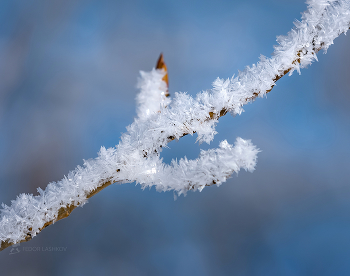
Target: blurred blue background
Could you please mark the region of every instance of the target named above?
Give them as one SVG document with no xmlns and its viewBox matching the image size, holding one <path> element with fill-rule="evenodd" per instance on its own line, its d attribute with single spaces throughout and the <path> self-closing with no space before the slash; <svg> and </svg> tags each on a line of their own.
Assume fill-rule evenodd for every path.
<svg viewBox="0 0 350 276">
<path fill-rule="evenodd" d="M 319 54 L 319 60 L 300 74 L 282 78 L 266 99 L 260 99 L 246 106 L 243 114 L 234 118 L 228 115 L 220 119 L 217 129 L 219 133 L 211 146 L 194 144 L 195 137 L 185 137 L 178 142 L 172 141 L 162 155 L 167 162 L 176 157 L 197 158 L 200 148 L 216 147 L 223 138 L 233 143 L 237 136 L 250 140 L 262 150 L 255 173 L 241 172 L 219 187 L 209 187 L 200 192 L 190 192 L 174 201 L 172 192 L 159 193 L 154 190 L 143 190 L 133 184 L 113 185 L 92 198 L 83 208 L 76 209 L 71 216 L 49 227 L 30 242 L 21 244 L 17 254 L 10 254 L 10 248 L 0 253 L 3 275 L 274 275 L 350 275 L 350 188 L 349 184 L 350 94 L 350 38 L 341 34 L 325 55 Z M 223 0 L 168 1 L 56 0 L 1 0 L 0 8 L 0 202 L 8 204 L 21 192 L 36 194 L 36 187 L 45 188 L 49 182 L 59 180 L 86 159 L 95 158 L 101 146 L 111 147 L 117 144 L 120 136 L 136 115 L 135 109 L 136 81 L 140 70 L 152 70 L 161 51 L 168 66 L 171 95 L 178 91 L 194 94 L 210 87 L 217 76 L 227 78 L 257 61 L 260 54 L 271 56 L 277 35 L 285 35 L 306 8 L 304 1 L 270 0 L 227 1 Z M 66 247 L 65 252 L 32 252 L 34 247 Z"/>
</svg>

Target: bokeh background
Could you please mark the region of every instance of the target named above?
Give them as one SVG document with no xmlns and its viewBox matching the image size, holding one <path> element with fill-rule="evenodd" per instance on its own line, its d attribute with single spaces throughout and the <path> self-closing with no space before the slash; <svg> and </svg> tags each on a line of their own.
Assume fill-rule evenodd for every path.
<svg viewBox="0 0 350 276">
<path fill-rule="evenodd" d="M 216 147 L 223 138 L 233 143 L 237 136 L 250 140 L 262 150 L 255 173 L 241 172 L 219 187 L 208 187 L 201 192 L 191 192 L 175 201 L 173 193 L 159 193 L 152 189 L 144 191 L 134 183 L 112 186 L 90 199 L 88 204 L 75 210 L 70 217 L 50 226 L 30 242 L 21 244 L 12 255 L 10 248 L 0 253 L 1 275 L 10 275 L 217 275 L 350 275 L 350 187 L 349 183 L 350 127 L 350 39 L 342 34 L 329 49 L 327 55 L 319 54 L 319 60 L 300 74 L 282 78 L 266 99 L 260 99 L 246 106 L 243 114 L 234 118 L 228 115 L 220 119 L 217 129 L 219 133 L 211 146 L 194 144 L 196 137 L 184 137 L 179 142 L 173 141 L 162 154 L 166 162 L 179 157 L 197 158 L 200 148 Z M 36 187 L 45 188 L 49 182 L 59 180 L 86 159 L 95 158 L 101 146 L 111 147 L 117 144 L 120 136 L 136 115 L 135 109 L 136 81 L 140 70 L 152 70 L 161 51 L 168 66 L 171 95 L 178 90 L 192 95 L 209 88 L 217 76 L 227 78 L 257 61 L 260 54 L 271 56 L 277 35 L 286 35 L 307 5 L 301 0 L 237 0 L 152 1 L 130 0 L 1 0 L 0 8 L 0 202 L 8 204 L 21 192 L 36 194 Z M 65 247 L 65 252 L 43 252 L 47 247 Z"/>
</svg>

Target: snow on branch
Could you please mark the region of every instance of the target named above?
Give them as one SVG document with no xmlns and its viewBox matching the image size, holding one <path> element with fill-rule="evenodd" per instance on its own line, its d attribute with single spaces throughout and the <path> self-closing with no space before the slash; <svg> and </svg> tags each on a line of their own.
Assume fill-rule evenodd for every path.
<svg viewBox="0 0 350 276">
<path fill-rule="evenodd" d="M 2 205 L 0 220 L 0 234 L 1 250 L 13 244 L 29 240 L 46 227 L 63 218 L 69 216 L 73 209 L 86 203 L 88 198 L 115 182 L 139 182 L 143 187 L 154 186 L 160 191 L 174 190 L 179 194 L 184 194 L 189 190 L 202 190 L 205 186 L 222 184 L 233 172 L 237 172 L 242 168 L 253 172 L 255 166 L 258 150 L 251 142 L 238 138 L 234 146 L 230 145 L 225 141 L 221 142 L 219 148 L 201 152 L 200 156 L 195 160 L 182 159 L 177 162 L 173 160 L 170 165 L 163 164 L 159 154 L 168 142 L 196 132 L 199 142 L 210 143 L 216 134 L 215 127 L 219 118 L 229 112 L 233 115 L 240 114 L 243 110 L 243 105 L 265 95 L 274 87 L 276 81 L 288 73 L 298 72 L 317 59 L 316 55 L 322 48 L 326 51 L 336 37 L 342 33 L 346 33 L 350 26 L 350 0 L 308 0 L 308 11 L 303 13 L 301 21 L 295 21 L 295 26 L 288 34 L 277 38 L 278 44 L 271 59 L 261 56 L 259 62 L 241 72 L 235 77 L 225 80 L 219 78 L 213 82 L 213 89 L 197 94 L 195 99 L 184 93 L 176 93 L 172 100 L 168 99 L 166 67 L 162 58 L 159 60 L 157 68 L 148 73 L 142 73 L 139 82 L 140 93 L 137 97 L 138 108 L 137 112 L 138 116 L 132 124 L 127 127 L 128 132 L 122 136 L 119 144 L 114 148 L 106 149 L 102 146 L 97 158 L 85 161 L 83 167 L 79 166 L 60 181 L 49 183 L 45 190 L 38 188 L 38 195 L 21 194 L 11 202 L 11 206 Z"/>
</svg>

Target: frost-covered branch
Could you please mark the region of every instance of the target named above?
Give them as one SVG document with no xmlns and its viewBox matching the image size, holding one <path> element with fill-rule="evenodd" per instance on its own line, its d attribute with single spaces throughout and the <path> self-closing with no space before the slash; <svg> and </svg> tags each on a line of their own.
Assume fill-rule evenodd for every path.
<svg viewBox="0 0 350 276">
<path fill-rule="evenodd" d="M 180 194 L 184 194 L 189 190 L 202 190 L 205 186 L 223 183 L 233 172 L 237 172 L 242 168 L 250 171 L 254 170 L 258 149 L 249 142 L 238 137 L 234 146 L 222 141 L 219 148 L 201 152 L 200 156 L 195 160 L 182 159 L 178 162 L 173 160 L 171 165 L 164 164 L 158 154 L 171 140 L 178 139 L 188 134 L 197 134 L 199 142 L 210 143 L 216 134 L 215 127 L 219 118 L 229 112 L 233 115 L 241 114 L 243 105 L 265 95 L 273 88 L 277 80 L 288 73 L 299 72 L 317 58 L 316 53 L 322 49 L 326 50 L 341 33 L 346 33 L 350 26 L 350 0 L 308 0 L 308 11 L 303 13 L 301 21 L 295 22 L 295 27 L 286 37 L 277 37 L 278 44 L 271 59 L 262 56 L 257 64 L 247 68 L 236 76 L 226 80 L 220 79 L 214 80 L 213 89 L 199 93 L 194 99 L 185 93 L 176 93 L 172 101 L 167 97 L 166 72 L 165 65 L 148 73 L 142 73 L 139 83 L 140 93 L 137 98 L 138 106 L 138 116 L 132 124 L 127 127 L 128 132 L 122 136 L 119 144 L 114 148 L 101 148 L 96 159 L 85 161 L 83 167 L 79 166 L 60 181 L 49 183 L 45 190 L 38 189 L 39 195 L 20 194 L 9 206 L 3 205 L 0 220 L 0 232 L 1 250 L 13 244 L 29 240 L 49 225 L 69 215 L 73 209 L 86 203 L 87 199 L 114 182 L 122 183 L 135 181 L 143 186 L 155 186 L 157 190 L 164 191 L 173 190 Z"/>
</svg>

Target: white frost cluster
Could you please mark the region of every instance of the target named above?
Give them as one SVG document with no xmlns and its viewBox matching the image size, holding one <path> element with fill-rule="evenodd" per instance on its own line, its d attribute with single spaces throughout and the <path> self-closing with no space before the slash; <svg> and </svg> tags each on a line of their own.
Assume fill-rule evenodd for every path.
<svg viewBox="0 0 350 276">
<path fill-rule="evenodd" d="M 136 102 L 138 107 L 137 110 L 138 117 L 143 119 L 147 119 L 149 115 L 151 115 L 159 112 L 161 108 L 163 108 L 170 104 L 171 100 L 167 97 L 166 98 L 167 85 L 162 79 L 166 74 L 165 70 L 161 69 L 154 69 L 150 72 L 146 72 L 140 71 L 141 77 L 138 81 L 137 87 L 140 91 L 136 98 Z"/>
<path fill-rule="evenodd" d="M 128 132 L 121 137 L 121 142 L 114 148 L 106 149 L 102 147 L 96 159 L 85 161 L 84 167 L 78 167 L 59 182 L 50 183 L 45 190 L 38 189 L 39 196 L 22 194 L 12 201 L 10 206 L 3 205 L 0 218 L 0 240 L 15 243 L 25 239 L 28 232 L 33 238 L 47 222 L 55 220 L 59 209 L 71 204 L 82 206 L 87 200 L 86 196 L 105 181 L 122 182 L 138 182 L 144 187 L 155 185 L 159 191 L 175 190 L 179 195 L 189 190 L 201 190 L 207 185 L 223 183 L 234 171 L 238 172 L 240 168 L 252 171 L 255 167 L 258 150 L 248 141 L 238 138 L 234 146 L 229 145 L 226 141 L 222 141 L 219 148 L 201 152 L 200 156 L 195 160 L 182 159 L 169 165 L 163 164 L 159 154 L 169 141 L 179 138 L 187 134 L 197 134 L 199 142 L 210 143 L 216 133 L 215 128 L 221 110 L 230 112 L 234 115 L 239 114 L 243 111 L 242 106 L 257 96 L 263 97 L 275 84 L 276 76 L 280 76 L 288 72 L 299 71 L 316 59 L 316 52 L 321 49 L 326 50 L 341 33 L 346 33 L 350 26 L 350 0 L 308 0 L 308 9 L 302 16 L 302 21 L 295 22 L 295 27 L 286 37 L 278 37 L 278 44 L 272 58 L 261 57 L 257 64 L 247 68 L 236 76 L 226 80 L 218 78 L 213 84 L 213 90 L 199 93 L 195 99 L 184 93 L 176 93 L 172 103 L 160 95 L 165 92 L 166 87 L 162 79 L 164 72 L 157 70 L 143 74 L 139 86 L 141 93 L 138 97 L 138 118 L 127 128 Z"/>
<path fill-rule="evenodd" d="M 155 185 L 157 190 L 163 191 L 174 190 L 180 195 L 188 190 L 197 190 L 202 191 L 205 186 L 209 186 L 214 184 L 219 185 L 227 179 L 233 172 L 237 172 L 242 168 L 249 171 L 253 171 L 255 167 L 258 150 L 252 145 L 250 141 L 246 141 L 238 137 L 234 147 L 225 140 L 221 142 L 219 149 L 211 149 L 206 151 L 202 150 L 199 157 L 195 160 L 180 159 L 179 162 L 172 160 L 171 166 L 162 164 L 159 160 L 152 158 L 150 164 L 154 165 L 145 172 L 148 179 L 140 179 L 139 182 L 144 183 L 143 187 Z"/>
</svg>

